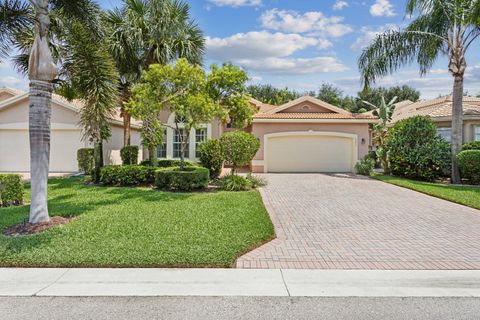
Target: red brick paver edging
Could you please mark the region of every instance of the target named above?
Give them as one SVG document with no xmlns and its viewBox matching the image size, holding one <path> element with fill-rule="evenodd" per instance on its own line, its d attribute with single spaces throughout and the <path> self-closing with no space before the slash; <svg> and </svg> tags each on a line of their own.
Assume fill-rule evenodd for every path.
<svg viewBox="0 0 480 320">
<path fill-rule="evenodd" d="M 480 211 L 368 178 L 344 174 L 269 174 L 265 176 L 269 184 L 260 191 L 265 205 L 275 227 L 277 238 L 266 244 L 238 258 L 236 262 L 236 268 L 284 268 L 307 269 L 452 269 L 480 269 Z"/>
</svg>

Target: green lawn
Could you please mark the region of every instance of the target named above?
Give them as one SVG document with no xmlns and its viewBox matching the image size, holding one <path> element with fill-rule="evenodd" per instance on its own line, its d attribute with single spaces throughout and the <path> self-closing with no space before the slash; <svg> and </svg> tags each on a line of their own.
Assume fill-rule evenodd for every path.
<svg viewBox="0 0 480 320">
<path fill-rule="evenodd" d="M 49 186 L 49 199 L 50 215 L 76 215 L 77 219 L 64 226 L 56 227 L 39 234 L 10 238 L 0 234 L 0 266 L 45 266 L 154 267 L 159 266 L 172 267 L 176 266 L 197 267 L 230 267 L 237 256 L 272 238 L 274 233 L 273 226 L 263 205 L 259 193 L 254 191 L 232 193 L 227 192 L 179 193 L 162 192 L 146 188 L 129 188 L 95 187 L 84 185 L 81 178 L 50 179 Z M 28 215 L 28 206 L 0 208 L 0 231 L 11 225 L 19 223 Z"/>
<path fill-rule="evenodd" d="M 473 208 L 480 209 L 480 187 L 474 186 L 464 186 L 433 183 L 424 182 L 412 180 L 396 177 L 376 174 L 372 176 L 372 178 L 403 187 L 424 193 L 433 196 L 468 206 Z"/>
</svg>

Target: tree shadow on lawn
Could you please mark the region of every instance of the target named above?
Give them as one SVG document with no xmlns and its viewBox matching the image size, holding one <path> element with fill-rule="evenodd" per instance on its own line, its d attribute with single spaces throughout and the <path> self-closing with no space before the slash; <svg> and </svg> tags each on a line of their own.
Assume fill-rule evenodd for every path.
<svg viewBox="0 0 480 320">
<path fill-rule="evenodd" d="M 49 197 L 49 216 L 72 216 L 79 217 L 90 212 L 97 210 L 101 207 L 114 205 L 133 200 L 138 200 L 144 202 L 157 202 L 176 201 L 186 199 L 194 195 L 191 193 L 177 193 L 161 191 L 147 188 L 123 187 L 113 187 L 91 186 L 85 185 L 81 179 L 75 178 L 56 178 L 49 182 L 49 188 L 50 194 L 57 192 L 61 194 Z M 78 220 L 74 220 L 68 224 L 60 227 L 55 227 L 37 234 L 12 237 L 3 236 L 4 229 L 16 224 L 22 223 L 25 218 L 28 222 L 29 208 L 29 203 L 23 206 L 4 208 L 0 208 L 0 248 L 3 247 L 7 250 L 16 253 L 36 247 L 48 244 L 58 233 L 60 228 L 66 227 L 81 222 Z M 132 213 L 137 209 L 132 204 Z"/>
</svg>

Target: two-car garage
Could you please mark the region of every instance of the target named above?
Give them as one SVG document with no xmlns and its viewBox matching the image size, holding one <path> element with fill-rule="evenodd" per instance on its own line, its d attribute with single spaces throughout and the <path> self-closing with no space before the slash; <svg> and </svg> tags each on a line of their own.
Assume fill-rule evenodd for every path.
<svg viewBox="0 0 480 320">
<path fill-rule="evenodd" d="M 352 134 L 325 132 L 286 132 L 266 135 L 264 138 L 264 171 L 276 173 L 285 172 L 352 172 L 357 158 L 357 136 Z"/>
</svg>

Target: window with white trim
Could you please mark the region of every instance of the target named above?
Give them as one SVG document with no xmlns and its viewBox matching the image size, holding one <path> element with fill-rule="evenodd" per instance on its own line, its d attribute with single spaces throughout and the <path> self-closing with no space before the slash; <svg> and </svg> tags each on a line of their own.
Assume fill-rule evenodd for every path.
<svg viewBox="0 0 480 320">
<path fill-rule="evenodd" d="M 165 133 L 163 140 L 163 143 L 157 147 L 157 158 L 162 159 L 166 158 L 167 156 L 167 142 L 166 144 L 167 137 Z"/>
<path fill-rule="evenodd" d="M 183 136 L 183 140 L 185 144 L 184 157 L 185 158 L 189 158 L 189 142 L 187 138 L 187 136 L 185 132 L 185 129 L 181 128 L 183 129 L 175 130 L 173 140 L 173 157 L 176 158 L 180 158 L 181 152 L 181 146 L 180 137 Z"/>
<path fill-rule="evenodd" d="M 474 141 L 480 141 L 480 126 L 475 126 L 474 129 Z"/>
<path fill-rule="evenodd" d="M 437 135 L 443 138 L 449 143 L 451 142 L 451 135 L 452 131 L 451 128 L 445 127 L 441 128 L 437 128 Z"/>
<path fill-rule="evenodd" d="M 195 130 L 195 157 L 198 158 L 200 157 L 199 147 L 201 143 L 205 142 L 207 139 L 207 128 L 200 128 Z"/>
</svg>

